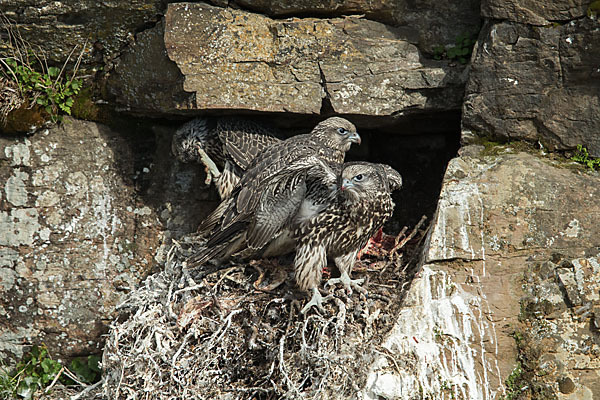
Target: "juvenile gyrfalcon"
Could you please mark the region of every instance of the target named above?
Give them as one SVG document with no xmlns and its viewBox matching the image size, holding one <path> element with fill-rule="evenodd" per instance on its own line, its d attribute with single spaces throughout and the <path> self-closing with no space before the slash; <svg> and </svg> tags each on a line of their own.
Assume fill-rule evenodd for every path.
<svg viewBox="0 0 600 400">
<path fill-rule="evenodd" d="M 319 123 L 309 134 L 294 136 L 282 142 L 271 145 L 256 157 L 229 198 L 215 210 L 217 220 L 213 226 L 205 250 L 190 259 L 189 265 L 199 265 L 211 259 L 225 259 L 234 254 L 246 257 L 273 256 L 294 249 L 291 233 L 296 225 L 308 219 L 328 206 L 336 192 L 336 182 L 345 154 L 353 143 L 360 143 L 360 138 L 354 125 L 343 118 L 333 117 Z"/>
<path fill-rule="evenodd" d="M 210 184 L 213 177 L 221 199 L 227 198 L 239 180 L 241 176 L 256 156 L 266 148 L 281 140 L 273 136 L 273 131 L 252 121 L 233 117 L 226 117 L 222 118 L 196 118 L 186 123 L 177 130 L 172 140 L 172 153 L 182 162 L 196 161 L 205 165 L 207 177 L 206 184 Z"/>
<path fill-rule="evenodd" d="M 350 280 L 350 274 L 356 260 L 357 253 L 387 220 L 392 215 L 394 206 L 391 196 L 392 189 L 399 189 L 403 183 L 399 173 L 387 165 L 362 162 L 353 162 L 344 164 L 339 187 L 335 200 L 323 211 L 298 226 L 293 234 L 298 243 L 294 263 L 296 280 L 300 288 L 313 293 L 311 300 L 303 309 L 303 314 L 312 306 L 322 307 L 323 300 L 318 289 L 323 269 L 327 264 L 327 258 L 333 259 L 341 274 L 340 278 L 330 279 L 327 284 L 342 283 L 350 294 L 352 287 L 357 287 L 363 280 Z"/>
</svg>

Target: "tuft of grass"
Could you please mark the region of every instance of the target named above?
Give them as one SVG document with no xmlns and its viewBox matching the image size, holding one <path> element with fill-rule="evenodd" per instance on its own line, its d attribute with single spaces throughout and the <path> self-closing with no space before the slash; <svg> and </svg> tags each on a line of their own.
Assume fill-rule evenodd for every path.
<svg viewBox="0 0 600 400">
<path fill-rule="evenodd" d="M 600 168 L 600 158 L 596 158 L 590 157 L 588 149 L 581 145 L 577 145 L 577 150 L 575 154 L 570 159 L 584 165 L 592 170 L 596 170 L 596 168 Z"/>
<path fill-rule="evenodd" d="M 62 114 L 70 114 L 76 96 L 82 88 L 83 81 L 77 75 L 87 42 L 83 46 L 79 55 L 72 68 L 68 67 L 78 46 L 73 48 L 67 59 L 61 67 L 49 66 L 45 54 L 41 48 L 34 50 L 21 36 L 17 28 L 5 16 L 0 15 L 0 24 L 3 31 L 2 34 L 8 38 L 7 54 L 0 58 L 0 95 L 5 96 L 17 97 L 19 101 L 11 101 L 10 106 L 1 107 L 0 114 L 0 122 L 5 121 L 9 112 L 23 105 L 29 108 L 39 107 L 45 111 L 52 122 L 62 121 Z"/>
</svg>

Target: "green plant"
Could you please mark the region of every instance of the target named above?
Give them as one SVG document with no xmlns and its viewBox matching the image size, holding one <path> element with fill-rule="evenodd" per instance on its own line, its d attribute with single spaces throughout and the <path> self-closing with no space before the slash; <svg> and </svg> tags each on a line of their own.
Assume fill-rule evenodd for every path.
<svg viewBox="0 0 600 400">
<path fill-rule="evenodd" d="M 85 47 L 84 45 L 79 57 L 72 68 L 71 74 L 67 77 L 67 67 L 76 47 L 72 50 L 62 67 L 49 66 L 44 53 L 40 48 L 36 53 L 29 44 L 23 40 L 18 32 L 5 17 L 2 17 L 1 22 L 9 43 L 9 55 L 0 58 L 0 74 L 3 79 L 11 82 L 11 86 L 16 87 L 19 96 L 29 107 L 40 106 L 47 112 L 53 122 L 62 120 L 61 113 L 70 114 L 75 98 L 82 86 L 82 80 L 76 77 Z"/>
<path fill-rule="evenodd" d="M 101 369 L 99 364 L 101 360 L 98 355 L 91 355 L 87 357 L 80 357 L 73 360 L 71 362 L 69 365 L 69 369 L 77 375 L 78 379 L 84 383 L 88 383 L 89 384 L 97 382 L 100 378 L 101 374 Z"/>
<path fill-rule="evenodd" d="M 51 117 L 53 121 L 60 120 L 59 110 L 70 115 L 74 100 L 82 85 L 82 80 L 73 78 L 64 80 L 62 74 L 63 70 L 56 67 L 49 67 L 43 72 L 39 72 L 35 70 L 33 65 L 29 65 L 13 58 L 0 59 L 0 60 L 9 72 L 3 71 L 7 77 L 11 73 L 20 91 L 22 97 L 32 100 L 31 102 L 42 106 Z"/>
<path fill-rule="evenodd" d="M 513 370 L 507 378 L 505 382 L 506 388 L 507 390 L 505 398 L 507 400 L 511 400 L 515 399 L 518 394 L 521 393 L 522 385 L 521 386 L 524 371 L 523 370 L 520 361 L 517 365 Z"/>
<path fill-rule="evenodd" d="M 34 346 L 21 362 L 20 361 L 12 372 L 4 370 L 0 373 L 0 393 L 9 396 L 27 399 L 32 399 L 35 392 L 48 386 L 52 383 L 60 372 L 62 368 L 61 364 L 49 357 L 45 346 Z"/>
<path fill-rule="evenodd" d="M 589 6 L 587 10 L 587 16 L 591 18 L 596 18 L 598 14 L 599 12 L 600 14 L 600 0 L 595 0 L 597 1 L 593 1 Z"/>
<path fill-rule="evenodd" d="M 476 42 L 476 35 L 464 33 L 455 38 L 455 46 L 444 46 L 440 45 L 433 48 L 433 56 L 435 60 L 447 59 L 460 62 L 462 64 L 466 64 L 470 59 L 473 47 Z"/>
<path fill-rule="evenodd" d="M 581 145 L 577 145 L 577 150 L 575 154 L 571 158 L 571 160 L 575 161 L 584 165 L 592 170 L 600 167 L 600 158 L 596 158 L 590 157 L 589 153 L 587 149 Z"/>
<path fill-rule="evenodd" d="M 101 371 L 99 365 L 100 358 L 96 355 L 76 358 L 69 364 L 69 368 L 65 368 L 62 364 L 50 357 L 46 346 L 33 346 L 33 347 L 16 366 L 11 372 L 1 367 L 0 372 L 0 398 L 14 398 L 33 399 L 35 393 L 41 390 L 47 390 L 58 381 L 65 385 L 72 385 L 81 383 L 88 384 L 95 383 L 100 379 Z"/>
<path fill-rule="evenodd" d="M 14 379 L 10 375 L 9 371 L 8 371 L 3 364 L 0 368 L 0 398 L 4 399 L 5 398 L 9 398 L 15 394 L 16 388 L 16 383 Z"/>
</svg>

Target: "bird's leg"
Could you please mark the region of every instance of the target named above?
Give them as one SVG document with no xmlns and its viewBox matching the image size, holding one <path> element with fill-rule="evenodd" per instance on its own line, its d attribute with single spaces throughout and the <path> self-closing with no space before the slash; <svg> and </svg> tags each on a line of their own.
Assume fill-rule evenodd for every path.
<svg viewBox="0 0 600 400">
<path fill-rule="evenodd" d="M 364 279 L 351 280 L 350 274 L 356 261 L 357 251 L 352 251 L 352 252 L 336 258 L 334 260 L 341 274 L 340 278 L 331 278 L 326 282 L 325 286 L 330 286 L 339 283 L 343 285 L 348 295 L 352 295 L 352 287 L 360 293 L 366 294 L 366 290 L 360 286 L 364 281 Z"/>
<path fill-rule="evenodd" d="M 331 286 L 340 282 L 344 287 L 348 295 L 350 295 L 353 293 L 352 288 L 356 289 L 357 291 L 362 293 L 366 293 L 366 290 L 360 286 L 364 282 L 364 278 L 354 280 L 350 278 L 348 272 L 344 271 L 339 278 L 332 278 L 328 280 L 325 284 L 325 286 Z"/>
<path fill-rule="evenodd" d="M 323 298 L 317 287 L 312 289 L 313 293 L 311 299 L 304 307 L 301 311 L 302 314 L 306 314 L 306 313 L 312 306 L 316 306 L 321 312 L 325 312 L 323 307 L 323 303 L 328 301 L 332 299 L 334 295 L 329 295 Z"/>
<path fill-rule="evenodd" d="M 206 175 L 205 184 L 209 185 L 213 178 L 219 178 L 221 174 L 218 168 L 214 162 L 202 148 L 198 146 L 197 151 L 200 157 L 200 159 L 205 166 Z"/>
</svg>

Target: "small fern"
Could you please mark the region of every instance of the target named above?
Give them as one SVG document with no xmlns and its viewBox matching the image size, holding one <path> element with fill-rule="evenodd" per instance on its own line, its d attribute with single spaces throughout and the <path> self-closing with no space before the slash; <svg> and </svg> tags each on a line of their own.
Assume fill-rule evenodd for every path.
<svg viewBox="0 0 600 400">
<path fill-rule="evenodd" d="M 592 170 L 596 170 L 596 168 L 600 168 L 600 158 L 590 157 L 589 153 L 586 147 L 581 145 L 577 145 L 577 150 L 575 154 L 570 159 L 584 165 Z"/>
</svg>

